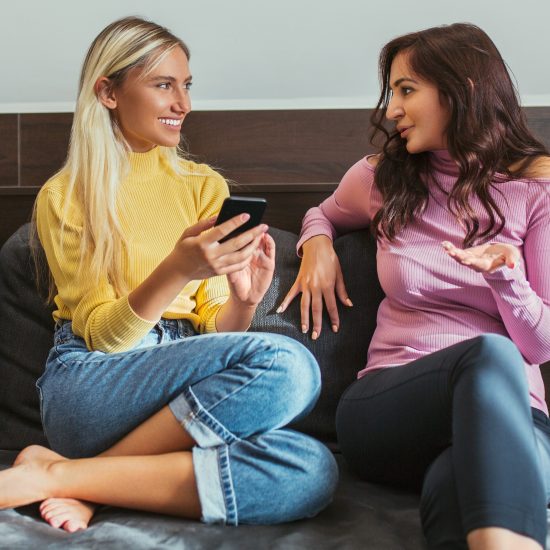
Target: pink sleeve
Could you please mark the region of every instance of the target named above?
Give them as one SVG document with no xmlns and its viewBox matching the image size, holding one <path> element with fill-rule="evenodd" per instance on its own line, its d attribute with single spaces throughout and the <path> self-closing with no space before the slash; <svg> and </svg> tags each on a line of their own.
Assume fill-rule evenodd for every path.
<svg viewBox="0 0 550 550">
<path fill-rule="evenodd" d="M 550 182 L 531 182 L 530 192 L 533 196 L 529 199 L 528 226 L 524 242 L 524 272 L 519 265 L 512 269 L 504 267 L 491 274 L 486 274 L 485 278 L 490 286 L 508 333 L 527 361 L 532 364 L 540 364 L 550 360 L 550 226 Z"/>
<path fill-rule="evenodd" d="M 374 179 L 374 168 L 365 157 L 352 166 L 345 174 L 334 193 L 319 205 L 308 210 L 303 220 L 300 236 L 297 246 L 298 255 L 301 255 L 301 247 L 303 243 L 312 237 L 319 235 L 325 235 L 332 239 L 340 234 L 366 227 L 370 223 L 371 201 L 371 195 Z"/>
</svg>

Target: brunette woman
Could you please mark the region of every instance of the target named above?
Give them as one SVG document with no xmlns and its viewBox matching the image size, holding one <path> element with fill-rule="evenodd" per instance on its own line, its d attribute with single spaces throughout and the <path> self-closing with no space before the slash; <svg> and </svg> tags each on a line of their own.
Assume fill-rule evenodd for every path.
<svg viewBox="0 0 550 550">
<path fill-rule="evenodd" d="M 532 549 L 545 547 L 550 483 L 550 426 L 539 364 L 550 360 L 550 160 L 547 149 L 528 129 L 505 63 L 491 39 L 475 25 L 455 24 L 408 34 L 390 41 L 380 52 L 381 97 L 372 117 L 375 137 L 383 136 L 381 153 L 363 158 L 349 170 L 332 196 L 305 215 L 298 250 L 304 254 L 300 271 L 280 310 L 301 292 L 302 329 L 309 330 L 311 309 L 313 339 L 320 335 L 324 302 L 334 331 L 341 328 L 335 298 L 351 307 L 332 241 L 334 236 L 370 225 L 378 240 L 377 263 L 379 278 L 386 295 L 378 310 L 377 327 L 369 348 L 366 367 L 342 397 L 337 414 L 337 431 L 342 451 L 352 467 L 364 480 L 420 488 L 422 525 L 430 548 Z M 391 130 L 383 118 L 394 124 Z"/>
</svg>

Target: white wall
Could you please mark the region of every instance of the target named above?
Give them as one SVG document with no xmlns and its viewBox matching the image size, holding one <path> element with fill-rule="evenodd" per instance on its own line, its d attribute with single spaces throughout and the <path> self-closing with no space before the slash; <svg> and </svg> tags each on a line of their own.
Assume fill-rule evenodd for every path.
<svg viewBox="0 0 550 550">
<path fill-rule="evenodd" d="M 372 107 L 378 94 L 377 56 L 381 46 L 394 36 L 434 25 L 463 21 L 477 23 L 493 38 L 516 77 L 524 105 L 550 105 L 550 43 L 549 38 L 550 0 L 390 0 L 386 2 L 370 2 L 366 0 L 88 0 L 3 0 L 0 24 L 0 65 L 2 72 L 0 91 L 0 112 L 34 112 L 69 111 L 73 109 L 80 66 L 86 50 L 97 33 L 109 22 L 126 15 L 140 15 L 165 25 L 188 43 L 192 51 L 191 68 L 194 75 L 193 100 L 195 109 L 322 108 Z"/>
</svg>

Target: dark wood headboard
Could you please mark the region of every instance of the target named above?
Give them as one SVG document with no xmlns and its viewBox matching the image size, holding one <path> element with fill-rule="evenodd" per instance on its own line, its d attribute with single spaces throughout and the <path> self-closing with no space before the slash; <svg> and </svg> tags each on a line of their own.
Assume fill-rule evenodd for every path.
<svg viewBox="0 0 550 550">
<path fill-rule="evenodd" d="M 335 109 L 329 110 L 225 111 L 192 112 L 184 123 L 184 136 L 187 147 L 195 160 L 212 165 L 232 182 L 232 193 L 261 196 L 268 199 L 266 222 L 277 227 L 297 232 L 304 212 L 328 196 L 348 168 L 361 157 L 373 150 L 369 143 L 369 118 L 372 111 L 365 109 Z M 0 114 L 0 245 L 4 242 L 15 229 L 29 219 L 34 199 L 39 188 L 62 164 L 66 154 L 72 117 L 71 113 L 50 113 L 46 114 Z M 525 109 L 531 128 L 550 148 L 550 107 L 530 107 Z"/>
</svg>

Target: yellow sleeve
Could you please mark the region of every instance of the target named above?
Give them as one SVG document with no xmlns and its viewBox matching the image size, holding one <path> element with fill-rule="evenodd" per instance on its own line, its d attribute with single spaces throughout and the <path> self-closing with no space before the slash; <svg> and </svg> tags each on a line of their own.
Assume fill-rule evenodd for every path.
<svg viewBox="0 0 550 550">
<path fill-rule="evenodd" d="M 229 294 L 229 288 L 226 276 L 222 275 L 209 278 L 203 281 L 199 287 L 195 297 L 196 301 L 195 312 L 200 317 L 199 329 L 201 333 L 208 332 L 216 332 L 216 316 L 221 306 L 227 301 Z M 211 170 L 211 174 L 206 178 L 201 191 L 199 219 L 206 219 L 212 217 L 218 213 L 224 200 L 229 194 L 227 183 L 222 176 Z"/>
<path fill-rule="evenodd" d="M 127 296 L 117 298 L 114 289 L 105 278 L 95 283 L 91 282 L 84 266 L 80 266 L 80 238 L 82 231 L 82 218 L 74 206 L 69 212 L 62 230 L 62 217 L 64 205 L 62 194 L 54 190 L 43 188 L 37 197 L 37 227 L 41 243 L 45 251 L 48 263 L 56 285 L 58 294 L 56 301 L 59 308 L 58 316 L 72 319 L 74 333 L 83 338 L 89 350 L 97 350 L 105 352 L 117 352 L 129 349 L 149 332 L 155 323 L 142 319 L 135 314 L 128 303 Z"/>
</svg>

